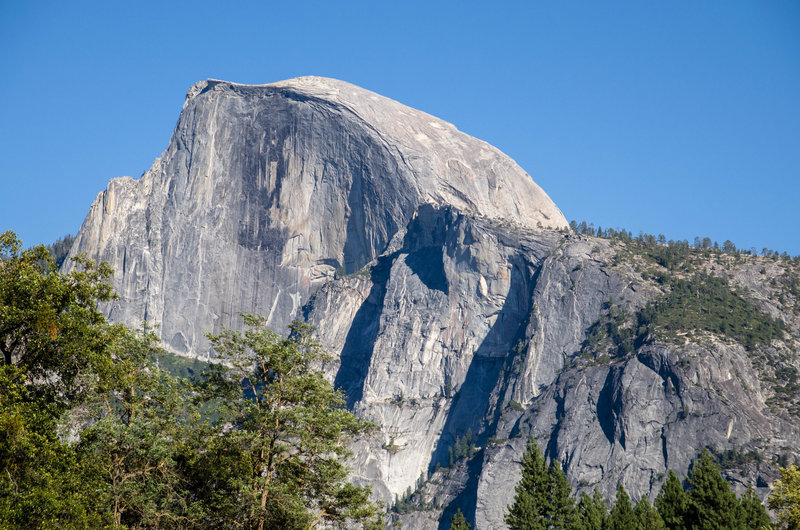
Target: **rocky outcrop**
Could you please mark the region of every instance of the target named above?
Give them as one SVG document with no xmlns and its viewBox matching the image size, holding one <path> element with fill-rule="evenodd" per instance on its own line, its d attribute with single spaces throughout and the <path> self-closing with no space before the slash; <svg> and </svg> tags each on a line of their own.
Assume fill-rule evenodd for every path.
<svg viewBox="0 0 800 530">
<path fill-rule="evenodd" d="M 725 475 L 741 491 L 753 484 L 765 496 L 781 459 L 800 454 L 800 431 L 795 418 L 768 401 L 777 391 L 756 359 L 776 354 L 770 345 L 751 352 L 735 342 L 708 334 L 702 341 L 677 343 L 649 339 L 630 354 L 606 356 L 587 347 L 587 332 L 610 313 L 630 315 L 664 294 L 665 287 L 643 275 L 636 257 L 625 255 L 625 243 L 548 231 L 531 230 L 465 215 L 452 208 L 423 207 L 389 249 L 358 274 L 327 283 L 305 307 L 304 317 L 316 326 L 326 347 L 341 361 L 328 369 L 338 385 L 345 389 L 356 412 L 383 427 L 378 437 L 358 443 L 353 465 L 356 478 L 372 486 L 388 503 L 415 490 L 399 518 L 414 528 L 446 528 L 457 507 L 479 528 L 503 528 L 503 517 L 519 477 L 519 461 L 531 436 L 537 440 L 547 457 L 559 460 L 578 493 L 599 491 L 612 500 L 619 481 L 636 498 L 656 495 L 669 468 L 683 475 L 705 446 L 727 455 Z M 797 366 L 797 315 L 771 308 L 793 325 L 792 332 L 778 348 Z M 451 453 L 470 435 L 477 447 L 454 461 Z M 754 265 L 744 262 L 724 268 L 734 281 Z M 759 291 L 747 295 L 753 300 L 766 297 Z M 757 286 L 763 289 L 768 283 L 766 277 Z"/>
<path fill-rule="evenodd" d="M 111 319 L 136 325 L 144 321 L 157 324 L 166 345 L 179 353 L 203 355 L 209 350 L 203 333 L 237 325 L 239 311 L 265 314 L 272 329 L 283 330 L 314 290 L 338 272 L 352 273 L 383 252 L 394 235 L 403 228 L 421 204 L 448 205 L 491 218 L 505 218 L 524 226 L 564 227 L 567 223 L 560 211 L 522 169 L 492 146 L 459 132 L 453 125 L 355 86 L 331 79 L 307 77 L 257 87 L 210 80 L 191 87 L 168 148 L 141 179 L 115 179 L 95 200 L 72 249 L 109 262 L 116 272 L 114 283 L 121 298 L 107 309 Z"/>
<path fill-rule="evenodd" d="M 791 387 L 781 386 L 797 369 L 800 287 L 792 267 L 767 259 L 707 261 L 693 266 L 737 285 L 760 309 L 788 323 L 786 338 L 750 351 L 734 341 L 707 333 L 670 341 L 647 337 L 624 355 L 606 355 L 587 337 L 613 314 L 632 315 L 670 290 L 624 242 L 572 235 L 557 207 L 512 160 L 487 144 L 457 131 L 451 124 L 346 83 L 322 78 L 301 78 L 268 85 L 250 86 L 208 80 L 191 88 L 168 149 L 141 179 L 114 179 L 93 204 L 72 251 L 110 262 L 119 299 L 105 308 L 112 321 L 156 324 L 166 346 L 181 354 L 208 356 L 205 332 L 239 325 L 238 312 L 260 313 L 280 333 L 294 317 L 309 321 L 336 360 L 325 367 L 331 380 L 346 393 L 349 406 L 381 427 L 375 436 L 353 441 L 353 477 L 389 504 L 407 496 L 404 513 L 397 515 L 411 528 L 445 528 L 457 507 L 479 528 L 499 528 L 519 474 L 519 460 L 531 435 L 549 457 L 559 460 L 579 493 L 597 488 L 609 497 L 620 480 L 634 497 L 656 493 L 669 467 L 682 474 L 705 445 L 740 456 L 725 473 L 733 482 L 756 484 L 763 495 L 779 463 L 800 454 L 800 431 L 784 397 Z"/>
</svg>

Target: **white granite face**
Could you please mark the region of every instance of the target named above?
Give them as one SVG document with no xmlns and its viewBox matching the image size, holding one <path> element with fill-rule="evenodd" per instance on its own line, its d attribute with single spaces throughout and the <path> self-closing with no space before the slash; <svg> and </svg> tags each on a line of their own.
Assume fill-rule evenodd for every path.
<svg viewBox="0 0 800 530">
<path fill-rule="evenodd" d="M 525 226 L 565 227 L 567 223 L 558 208 L 515 162 L 484 142 L 459 132 L 450 124 L 348 83 L 317 77 L 305 77 L 267 85 L 251 86 L 212 80 L 197 83 L 189 91 L 169 147 L 141 179 L 117 178 L 97 197 L 78 236 L 75 250 L 109 262 L 116 272 L 115 285 L 122 299 L 107 308 L 111 319 L 135 325 L 145 321 L 158 325 L 164 342 L 177 352 L 203 356 L 209 349 L 203 333 L 237 325 L 239 311 L 266 314 L 273 329 L 282 332 L 311 294 L 337 270 L 351 274 L 382 253 L 393 236 L 408 222 L 421 204 L 451 205 L 464 211 Z"/>
</svg>

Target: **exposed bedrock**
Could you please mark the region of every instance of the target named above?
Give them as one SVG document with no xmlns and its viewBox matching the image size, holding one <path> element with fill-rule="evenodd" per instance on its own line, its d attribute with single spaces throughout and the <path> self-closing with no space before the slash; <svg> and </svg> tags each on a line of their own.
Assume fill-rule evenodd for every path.
<svg viewBox="0 0 800 530">
<path fill-rule="evenodd" d="M 121 299 L 106 309 L 111 319 L 137 325 L 144 320 L 156 325 L 167 346 L 180 353 L 203 355 L 209 350 L 203 333 L 237 325 L 239 311 L 264 314 L 272 328 L 282 332 L 313 291 L 337 272 L 352 273 L 383 252 L 391 239 L 421 204 L 450 205 L 491 218 L 506 218 L 524 226 L 566 227 L 564 216 L 546 195 L 514 161 L 486 143 L 459 132 L 449 123 L 341 81 L 314 77 L 294 79 L 270 85 L 252 86 L 208 80 L 191 88 L 168 148 L 141 179 L 117 178 L 96 198 L 72 249 L 109 262 L 116 272 L 114 282 Z"/>
</svg>

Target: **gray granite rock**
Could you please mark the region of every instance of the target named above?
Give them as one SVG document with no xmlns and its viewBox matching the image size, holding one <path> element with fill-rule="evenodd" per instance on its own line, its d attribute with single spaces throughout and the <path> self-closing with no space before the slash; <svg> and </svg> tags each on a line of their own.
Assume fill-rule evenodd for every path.
<svg viewBox="0 0 800 530">
<path fill-rule="evenodd" d="M 208 79 L 191 87 L 168 148 L 141 179 L 117 178 L 95 200 L 72 249 L 109 262 L 116 272 L 114 283 L 121 298 L 107 309 L 110 319 L 136 325 L 144 321 L 156 324 L 166 345 L 179 353 L 205 355 L 209 349 L 203 333 L 237 325 L 239 311 L 265 314 L 272 329 L 283 331 L 311 293 L 337 272 L 352 273 L 383 252 L 389 242 L 422 204 L 449 205 L 487 217 L 508 219 L 525 226 L 566 227 L 565 218 L 548 197 L 514 161 L 486 143 L 459 132 L 453 125 L 348 83 L 319 77 L 307 77 L 253 87 Z"/>
<path fill-rule="evenodd" d="M 422 206 L 399 241 L 357 275 L 327 283 L 310 301 L 304 314 L 340 362 L 328 367 L 331 378 L 346 391 L 355 410 L 383 427 L 373 440 L 360 440 L 352 464 L 355 476 L 389 503 L 424 477 L 423 498 L 438 505 L 396 516 L 412 528 L 447 528 L 452 514 L 459 507 L 477 528 L 503 528 L 503 517 L 520 476 L 519 463 L 529 438 L 536 438 L 547 458 L 559 460 L 577 493 L 590 493 L 596 488 L 611 500 L 620 481 L 635 499 L 656 496 L 669 468 L 683 476 L 704 446 L 758 455 L 759 462 L 739 463 L 724 472 L 740 493 L 750 484 L 764 497 L 776 474 L 778 457 L 800 455 L 800 430 L 795 418 L 769 407 L 766 400 L 775 394 L 774 384 L 762 381 L 756 357 L 740 345 L 709 336 L 700 343 L 670 344 L 650 341 L 629 356 L 588 359 L 581 357 L 589 328 L 613 307 L 630 315 L 663 292 L 658 284 L 642 278 L 634 258 L 619 261 L 619 242 L 523 228 L 464 215 L 453 208 Z M 475 456 L 447 469 L 450 450 L 469 430 L 479 446 Z M 785 343 L 797 351 L 797 314 L 778 313 L 794 324 L 794 335 Z M 749 297 L 768 299 L 761 286 Z M 742 276 L 732 268 L 731 280 Z"/>
</svg>

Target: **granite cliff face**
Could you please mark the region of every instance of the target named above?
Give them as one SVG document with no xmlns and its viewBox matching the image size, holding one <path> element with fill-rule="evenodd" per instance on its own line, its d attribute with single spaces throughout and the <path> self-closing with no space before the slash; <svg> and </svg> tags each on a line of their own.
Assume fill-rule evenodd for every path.
<svg viewBox="0 0 800 530">
<path fill-rule="evenodd" d="M 440 120 L 344 82 L 320 78 L 301 78 L 257 87 L 207 80 L 191 88 L 169 147 L 141 179 L 115 179 L 96 199 L 72 249 L 110 262 L 120 299 L 106 308 L 110 319 L 136 325 L 145 320 L 156 325 L 166 345 L 179 353 L 202 356 L 209 354 L 203 333 L 238 324 L 238 312 L 263 313 L 277 332 L 295 317 L 316 325 L 320 339 L 337 360 L 325 369 L 356 412 L 382 427 L 374 437 L 354 441 L 353 476 L 390 504 L 411 487 L 416 510 L 399 516 L 412 528 L 448 527 L 450 513 L 459 507 L 478 528 L 499 528 L 519 474 L 518 462 L 529 436 L 535 436 L 549 458 L 558 458 L 575 488 L 611 494 L 620 479 L 634 498 L 658 491 L 667 467 L 683 473 L 704 446 L 758 456 L 726 471 L 731 480 L 760 485 L 762 494 L 775 474 L 777 459 L 800 455 L 800 431 L 779 388 L 797 368 L 798 293 L 772 281 L 798 271 L 766 259 L 709 265 L 708 273 L 726 278 L 758 307 L 788 324 L 784 339 L 753 349 L 711 334 L 671 342 L 650 337 L 629 354 L 608 358 L 586 337 L 613 312 L 633 314 L 670 290 L 641 271 L 645 261 L 622 242 L 576 236 L 547 195 L 509 157 Z M 455 451 L 470 435 L 476 447 L 462 455 Z"/>
<path fill-rule="evenodd" d="M 457 131 L 451 124 L 349 84 L 331 79 L 306 77 L 258 87 L 208 80 L 191 87 L 168 148 L 141 179 L 117 178 L 95 200 L 73 248 L 109 262 L 116 272 L 115 284 L 122 299 L 107 310 L 113 320 L 136 324 L 145 320 L 159 325 L 165 343 L 179 353 L 202 355 L 209 349 L 203 333 L 236 324 L 239 311 L 266 314 L 273 329 L 283 330 L 314 290 L 338 272 L 352 273 L 383 252 L 391 239 L 422 204 L 449 205 L 492 218 L 506 218 L 527 226 L 566 227 L 566 222 L 560 211 L 522 169 L 492 146 Z"/>
<path fill-rule="evenodd" d="M 519 476 L 519 461 L 531 436 L 537 439 L 546 456 L 560 461 L 576 491 L 590 493 L 596 488 L 611 499 L 620 480 L 634 498 L 657 495 L 668 468 L 684 475 L 703 447 L 714 447 L 725 459 L 725 475 L 741 493 L 749 483 L 765 496 L 780 463 L 800 455 L 800 431 L 797 420 L 797 394 L 785 401 L 775 375 L 784 370 L 796 381 L 798 361 L 798 297 L 786 295 L 781 305 L 773 279 L 792 271 L 760 257 L 739 262 L 729 255 L 707 264 L 756 304 L 754 309 L 775 315 L 790 325 L 783 340 L 749 350 L 732 340 L 710 334 L 675 341 L 650 338 L 627 355 L 605 354 L 607 344 L 588 346 L 590 331 L 611 314 L 632 315 L 670 290 L 641 272 L 644 265 L 659 267 L 634 253 L 622 242 L 526 228 L 466 215 L 450 207 L 424 206 L 386 252 L 358 274 L 327 283 L 304 308 L 304 317 L 316 325 L 327 348 L 340 358 L 330 373 L 347 392 L 356 411 L 383 427 L 376 439 L 360 441 L 353 464 L 356 476 L 388 500 L 415 490 L 399 518 L 413 528 L 448 528 L 451 514 L 459 507 L 478 528 L 500 528 Z M 471 435 L 477 449 L 454 462 L 449 453 Z M 774 268 L 757 273 L 767 261 Z"/>
</svg>

